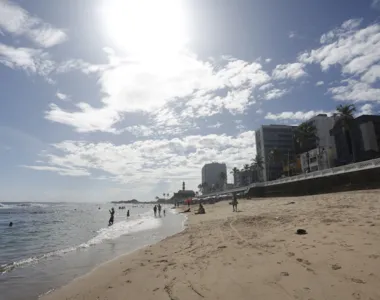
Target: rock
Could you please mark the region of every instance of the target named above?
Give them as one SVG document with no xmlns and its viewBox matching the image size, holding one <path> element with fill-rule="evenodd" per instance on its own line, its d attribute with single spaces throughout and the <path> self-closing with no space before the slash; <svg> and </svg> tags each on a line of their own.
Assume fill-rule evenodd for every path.
<svg viewBox="0 0 380 300">
<path fill-rule="evenodd" d="M 338 264 L 334 264 L 331 266 L 333 270 L 337 270 L 341 269 L 341 266 Z"/>
<path fill-rule="evenodd" d="M 300 235 L 304 235 L 308 233 L 307 232 L 305 229 L 297 229 L 296 234 Z"/>
<path fill-rule="evenodd" d="M 281 272 L 281 275 L 284 276 L 289 276 L 289 273 L 287 272 Z"/>
</svg>

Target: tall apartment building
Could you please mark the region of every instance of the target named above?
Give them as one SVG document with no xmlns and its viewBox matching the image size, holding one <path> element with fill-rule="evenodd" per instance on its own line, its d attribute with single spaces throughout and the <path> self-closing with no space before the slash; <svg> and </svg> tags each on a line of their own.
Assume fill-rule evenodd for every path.
<svg viewBox="0 0 380 300">
<path fill-rule="evenodd" d="M 306 172 L 310 168 L 311 172 L 332 167 L 333 167 L 336 156 L 335 144 L 334 137 L 330 136 L 330 131 L 334 126 L 335 122 L 334 117 L 329 117 L 325 114 L 320 114 L 307 121 L 312 123 L 315 126 L 318 139 L 317 139 L 313 148 L 311 149 L 304 149 L 300 155 L 302 172 Z"/>
<path fill-rule="evenodd" d="M 353 120 L 351 123 L 349 131 L 345 130 L 341 119 L 337 119 L 335 124 L 330 133 L 335 140 L 337 157 L 336 162 L 337 165 L 342 165 L 354 162 L 363 161 L 380 157 L 380 116 L 376 115 L 362 115 Z"/>
<path fill-rule="evenodd" d="M 256 146 L 257 154 L 261 156 L 264 162 L 261 177 L 264 181 L 268 181 L 278 179 L 283 173 L 284 165 L 284 161 L 294 161 L 295 154 L 294 149 L 294 134 L 295 126 L 277 125 L 262 125 L 256 132 Z M 279 157 L 275 162 L 271 157 L 271 152 L 274 150 L 279 152 Z"/>
<path fill-rule="evenodd" d="M 207 183 L 208 188 L 212 188 L 212 186 L 220 185 L 223 184 L 220 175 L 223 171 L 227 176 L 227 170 L 226 165 L 225 163 L 221 163 L 213 162 L 214 163 L 205 164 L 202 168 L 202 183 Z"/>
</svg>

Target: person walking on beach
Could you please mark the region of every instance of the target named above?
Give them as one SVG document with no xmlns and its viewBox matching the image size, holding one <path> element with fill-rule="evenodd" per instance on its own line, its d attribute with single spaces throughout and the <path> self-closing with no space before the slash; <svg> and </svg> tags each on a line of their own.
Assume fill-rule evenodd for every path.
<svg viewBox="0 0 380 300">
<path fill-rule="evenodd" d="M 162 205 L 158 204 L 158 209 L 159 217 L 161 217 L 161 206 Z"/>
<path fill-rule="evenodd" d="M 109 226 L 113 225 L 114 221 L 114 217 L 115 211 L 113 207 L 109 212 L 110 212 L 110 217 L 108 226 Z"/>
<path fill-rule="evenodd" d="M 157 206 L 155 205 L 153 209 L 154 211 L 154 215 L 156 218 L 157 212 Z"/>
<path fill-rule="evenodd" d="M 233 196 L 232 207 L 233 205 L 233 212 L 237 212 L 237 207 L 238 203 L 236 195 L 236 193 L 234 193 Z"/>
<path fill-rule="evenodd" d="M 167 210 L 163 209 L 163 214 L 165 218 L 166 212 L 166 211 Z"/>
<path fill-rule="evenodd" d="M 130 215 L 130 211 L 128 209 L 127 213 L 127 217 L 128 219 Z"/>
</svg>

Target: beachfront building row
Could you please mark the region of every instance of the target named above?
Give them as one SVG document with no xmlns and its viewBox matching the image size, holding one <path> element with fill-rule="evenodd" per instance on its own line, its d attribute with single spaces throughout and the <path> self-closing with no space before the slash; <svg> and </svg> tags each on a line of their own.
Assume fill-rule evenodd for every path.
<svg viewBox="0 0 380 300">
<path fill-rule="evenodd" d="M 328 116 L 325 114 L 320 114 L 306 121 L 316 128 L 316 138 L 301 144 L 296 141 L 296 134 L 297 126 L 277 125 L 263 125 L 256 132 L 256 150 L 263 160 L 263 164 L 260 176 L 262 181 L 268 181 L 277 179 L 281 177 L 297 175 L 297 174 L 317 171 L 354 162 L 362 161 L 380 157 L 380 116 L 372 115 L 363 115 L 356 118 L 351 121 L 348 128 L 343 120 L 336 116 Z"/>
</svg>

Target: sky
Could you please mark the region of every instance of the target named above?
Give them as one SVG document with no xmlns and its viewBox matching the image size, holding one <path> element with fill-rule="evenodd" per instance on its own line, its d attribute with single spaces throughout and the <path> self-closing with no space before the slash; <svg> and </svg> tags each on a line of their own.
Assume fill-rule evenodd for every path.
<svg viewBox="0 0 380 300">
<path fill-rule="evenodd" d="M 255 131 L 263 124 L 299 124 L 319 113 L 332 113 L 339 104 L 356 104 L 358 114 L 378 114 L 380 97 L 380 0 L 233 0 L 58 0 L 10 1 L 0 0 L 0 201 L 70 201 L 93 202 L 134 199 L 149 201 L 163 194 L 177 192 L 186 181 L 186 188 L 196 190 L 201 181 L 201 166 L 212 161 L 225 162 L 229 171 L 234 167 L 240 168 L 255 156 Z"/>
</svg>

